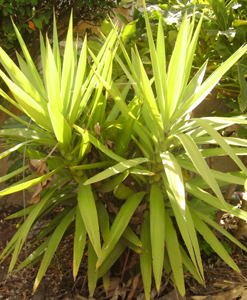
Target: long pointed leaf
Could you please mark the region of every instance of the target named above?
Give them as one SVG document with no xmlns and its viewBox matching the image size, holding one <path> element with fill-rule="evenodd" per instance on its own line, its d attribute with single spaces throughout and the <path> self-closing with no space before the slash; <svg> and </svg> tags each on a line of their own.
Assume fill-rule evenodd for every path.
<svg viewBox="0 0 247 300">
<path fill-rule="evenodd" d="M 177 234 L 169 215 L 166 210 L 165 217 L 165 235 L 166 247 L 170 261 L 175 281 L 181 296 L 184 296 L 185 292 L 184 277 L 183 270 L 181 253 L 180 252 Z"/>
<path fill-rule="evenodd" d="M 180 251 L 182 256 L 182 260 L 184 265 L 194 277 L 202 286 L 204 283 L 199 274 L 198 273 L 198 272 L 193 264 L 185 251 L 182 247 L 183 246 L 179 245 L 180 247 Z"/>
<path fill-rule="evenodd" d="M 160 288 L 163 266 L 164 253 L 165 245 L 165 211 L 163 195 L 158 186 L 153 184 L 151 188 L 150 199 L 150 232 L 151 242 L 152 254 L 153 268 L 154 276 L 157 290 L 158 292 Z"/>
<path fill-rule="evenodd" d="M 145 211 L 144 216 L 144 221 L 142 225 L 141 234 L 141 239 L 143 246 L 142 252 L 140 256 L 140 264 L 143 282 L 145 295 L 146 300 L 150 300 L 150 296 L 152 279 L 152 257 L 151 248 L 150 227 L 150 215 L 148 211 Z"/>
<path fill-rule="evenodd" d="M 109 242 L 109 231 L 110 233 L 109 226 L 110 228 L 109 216 L 105 206 L 99 201 L 98 200 L 96 204 L 98 215 L 99 223 L 101 231 L 102 236 L 105 244 L 107 245 Z"/>
<path fill-rule="evenodd" d="M 195 212 L 199 217 L 200 218 L 214 228 L 218 231 L 223 235 L 225 236 L 239 247 L 245 251 L 246 252 L 247 252 L 247 248 L 233 236 L 221 226 L 218 224 L 213 220 L 204 214 L 198 211 L 195 211 Z"/>
<path fill-rule="evenodd" d="M 224 198 L 216 181 L 212 173 L 209 169 L 205 161 L 195 143 L 191 137 L 187 135 L 183 134 L 181 134 L 177 136 L 183 145 L 187 152 L 192 162 L 197 169 L 200 174 L 212 189 L 225 207 L 225 202 Z"/>
<path fill-rule="evenodd" d="M 41 104 L 37 102 L 26 92 L 19 87 L 15 84 L 0 70 L 0 75 L 5 82 L 8 86 L 14 96 L 16 100 L 20 105 L 21 107 L 26 113 L 31 118 L 38 124 L 44 128 L 49 131 L 52 131 L 52 129 L 49 117 L 48 118 L 48 113 L 47 108 Z"/>
<path fill-rule="evenodd" d="M 61 82 L 60 84 L 60 79 L 52 51 L 51 47 L 49 43 L 48 37 L 46 37 L 46 51 L 47 49 L 46 58 L 46 72 L 45 76 L 46 78 L 48 99 L 51 104 L 62 113 L 63 112 L 63 108 L 65 104 L 63 104 L 60 92 L 60 88 Z"/>
<path fill-rule="evenodd" d="M 43 207 L 50 198 L 57 188 L 57 185 L 49 190 L 40 202 L 36 205 L 36 209 L 35 209 L 31 212 L 26 220 L 18 232 L 18 238 L 16 242 L 15 248 L 9 268 L 10 273 L 13 269 L 18 257 L 25 240 L 29 231 L 33 224 Z"/>
<path fill-rule="evenodd" d="M 4 182 L 13 177 L 24 171 L 28 168 L 28 165 L 25 166 L 20 168 L 12 172 L 1 177 L 0 178 L 0 183 Z"/>
<path fill-rule="evenodd" d="M 32 59 L 28 50 L 21 35 L 18 30 L 14 23 L 12 22 L 17 37 L 21 47 L 25 58 L 31 72 L 32 72 L 35 83 L 36 81 L 35 87 L 45 100 L 45 98 L 46 96 L 41 79 L 39 74 Z"/>
<path fill-rule="evenodd" d="M 169 115 L 169 119 L 170 119 L 177 106 L 180 95 L 183 89 L 184 81 L 184 77 L 186 72 L 185 68 L 186 50 L 186 42 L 188 21 L 187 20 L 187 13 L 186 13 L 179 31 L 175 46 L 170 62 L 167 75 L 167 86 L 169 87 L 166 91 L 166 96 L 168 105 Z M 167 128 L 164 129 L 167 131 Z"/>
<path fill-rule="evenodd" d="M 31 187 L 51 177 L 64 167 L 64 165 L 61 166 L 49 173 L 42 176 L 17 185 L 13 185 L 1 191 L 0 192 L 0 196 L 2 196 L 14 193 Z"/>
<path fill-rule="evenodd" d="M 113 191 L 115 187 L 116 187 L 126 179 L 129 174 L 129 173 L 126 169 L 126 171 L 121 173 L 117 176 L 116 176 L 109 181 L 105 182 L 96 189 L 100 192 L 106 193 L 107 192 Z"/>
<path fill-rule="evenodd" d="M 28 256 L 22 263 L 18 266 L 17 271 L 19 271 L 28 265 L 38 257 L 44 253 L 47 248 L 48 245 L 51 238 L 52 237 L 48 237 L 43 243 Z"/>
<path fill-rule="evenodd" d="M 126 160 L 117 164 L 116 165 L 105 170 L 100 173 L 89 179 L 84 183 L 85 185 L 100 181 L 127 170 L 130 168 L 140 164 L 148 161 L 148 159 L 144 158 L 138 158 L 134 159 Z"/>
<path fill-rule="evenodd" d="M 96 267 L 97 268 L 101 265 L 110 253 L 115 246 L 116 244 L 119 240 L 127 226 L 131 217 L 145 194 L 145 192 L 139 192 L 129 197 L 126 201 L 122 206 L 115 219 L 110 229 L 109 240 L 109 244 L 107 245 L 104 244 L 102 250 L 102 261 L 98 260 Z"/>
<path fill-rule="evenodd" d="M 161 82 L 163 93 L 158 97 L 159 109 L 160 110 L 163 122 L 163 126 L 166 127 L 168 126 L 166 124 L 169 119 L 168 116 L 168 110 L 166 110 L 167 105 L 166 101 L 168 100 L 165 97 L 167 87 L 166 84 L 167 79 L 166 68 L 166 60 L 165 41 L 163 29 L 162 19 L 160 17 L 158 29 L 157 44 L 157 52 L 158 64 L 160 72 Z"/>
<path fill-rule="evenodd" d="M 219 209 L 220 210 L 226 211 L 225 207 L 217 197 L 213 196 L 207 192 L 198 187 L 193 185 L 188 182 L 185 183 L 186 187 L 186 191 L 191 194 L 200 199 L 201 199 L 210 205 Z M 231 216 L 232 215 L 247 221 L 247 212 L 244 211 L 227 203 L 226 204 L 228 213 L 229 211 Z"/>
<path fill-rule="evenodd" d="M 88 242 L 88 285 L 90 297 L 92 297 L 95 289 L 96 287 L 98 276 L 98 272 L 96 271 L 95 273 L 95 268 L 97 260 L 97 256 L 95 252 L 94 248 L 90 240 Z"/>
<path fill-rule="evenodd" d="M 63 60 L 63 65 L 61 83 L 61 99 L 63 107 L 62 114 L 66 117 L 68 117 L 71 104 L 70 101 L 71 93 L 71 89 L 73 80 L 74 68 L 74 62 L 73 39 L 73 21 L 72 12 L 71 14 L 70 21 L 68 30 L 67 35 L 65 48 Z"/>
<path fill-rule="evenodd" d="M 147 14 L 145 4 L 144 6 L 144 13 L 147 31 L 149 43 L 151 57 L 154 75 L 157 94 L 158 102 L 162 117 L 163 117 L 163 123 L 165 122 L 166 109 L 165 97 L 166 87 L 165 89 L 166 83 L 166 60 L 165 62 L 166 56 L 164 42 L 163 28 L 161 18 L 160 18 L 158 27 L 157 48 L 157 52 L 156 52 L 152 33 L 151 28 Z"/>
<path fill-rule="evenodd" d="M 78 108 L 79 108 L 81 99 L 81 89 L 83 82 L 84 76 L 86 71 L 87 61 L 87 38 L 85 37 L 78 64 L 77 70 L 74 87 L 74 90 L 71 102 L 70 111 L 70 115 L 69 119 L 72 124 L 74 123 L 79 113 L 80 112 Z"/>
<path fill-rule="evenodd" d="M 245 174 L 247 175 L 247 170 L 243 163 L 241 161 L 237 156 L 235 153 L 222 136 L 215 130 L 210 126 L 208 121 L 206 120 L 200 119 L 196 119 L 196 122 L 205 129 L 208 133 L 221 147 L 234 161 Z"/>
<path fill-rule="evenodd" d="M 35 292 L 42 278 L 46 271 L 61 240 L 63 236 L 65 231 L 73 220 L 74 220 L 76 211 L 76 207 L 72 209 L 60 223 L 52 235 L 47 248 L 43 259 L 34 283 L 33 291 Z"/>
<path fill-rule="evenodd" d="M 79 207 L 77 207 L 76 213 L 75 232 L 74 242 L 73 257 L 73 274 L 74 280 L 75 280 L 79 270 L 79 268 L 83 255 L 86 239 L 86 229 L 82 218 L 80 212 Z"/>
<path fill-rule="evenodd" d="M 48 103 L 49 112 L 54 132 L 61 147 L 65 149 L 67 151 L 69 151 L 72 137 L 72 132 L 71 134 L 72 129 L 68 122 L 60 112 L 52 103 Z"/>
<path fill-rule="evenodd" d="M 85 177 L 81 178 L 81 179 L 79 183 L 78 190 L 78 204 L 82 218 L 86 228 L 89 237 L 96 253 L 99 259 L 101 259 L 101 248 L 100 239 L 99 228 L 98 217 L 95 202 L 93 193 L 91 189 L 91 186 L 87 186 L 83 185 L 84 182 L 86 178 Z"/>
<path fill-rule="evenodd" d="M 205 240 L 220 257 L 234 270 L 240 273 L 240 271 L 238 267 L 234 262 L 227 252 L 223 246 L 219 241 L 215 235 L 209 228 L 196 214 L 192 209 L 191 212 L 196 228 L 199 232 L 204 238 Z"/>
<path fill-rule="evenodd" d="M 146 107 L 146 111 L 147 113 L 143 115 L 148 126 L 153 135 L 158 139 L 162 141 L 164 138 L 163 130 L 163 125 L 158 108 L 156 102 L 152 89 L 151 84 L 148 78 L 140 58 L 139 54 L 137 52 L 137 57 L 141 74 L 142 93 L 144 100 L 144 106 Z"/>
<path fill-rule="evenodd" d="M 174 114 L 173 119 L 174 120 L 181 118 L 184 115 L 190 112 L 191 111 L 200 104 L 211 91 L 223 75 L 236 63 L 238 59 L 246 53 L 247 49 L 247 45 L 245 45 L 237 50 L 233 55 L 229 58 L 210 76 L 209 76 L 201 86 L 186 103 L 184 103 L 180 109 Z"/>
<path fill-rule="evenodd" d="M 55 12 L 54 11 L 53 20 L 53 54 L 55 63 L 57 68 L 58 78 L 59 78 L 59 82 L 61 82 L 61 59 L 60 55 L 59 42 L 57 33 L 56 18 Z"/>
<path fill-rule="evenodd" d="M 189 252 L 191 258 L 201 278 L 203 279 L 203 269 L 201 259 L 199 246 L 197 237 L 193 221 L 189 211 L 186 204 L 185 211 L 185 218 L 181 215 L 181 211 L 175 198 L 170 187 L 166 181 L 166 177 L 165 179 L 162 173 L 163 180 L 165 184 L 168 195 L 171 202 L 172 208 L 180 231 L 183 239 Z"/>
<path fill-rule="evenodd" d="M 171 188 L 180 208 L 182 216 L 186 217 L 185 216 L 185 191 L 184 187 L 182 171 L 181 168 L 173 155 L 170 153 L 164 154 L 166 153 L 162 153 L 161 152 L 160 157 L 162 160 L 163 165 Z"/>
<path fill-rule="evenodd" d="M 120 256 L 122 254 L 126 247 L 120 240 L 115 246 L 108 257 L 107 257 L 99 268 L 98 271 L 98 278 L 102 277 L 106 272 L 110 270 L 110 268 L 116 261 Z"/>
</svg>

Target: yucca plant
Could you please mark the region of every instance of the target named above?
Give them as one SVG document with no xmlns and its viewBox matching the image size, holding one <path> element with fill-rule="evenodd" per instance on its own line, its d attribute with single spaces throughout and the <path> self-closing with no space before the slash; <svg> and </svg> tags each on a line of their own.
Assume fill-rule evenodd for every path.
<svg viewBox="0 0 247 300">
<path fill-rule="evenodd" d="M 207 79 L 203 82 L 206 62 L 194 77 L 190 78 L 191 69 L 201 21 L 194 32 L 194 19 L 184 18 L 167 71 L 164 38 L 160 19 L 156 46 L 154 43 L 146 11 L 145 14 L 153 73 L 146 73 L 137 50 L 132 48 L 131 59 L 126 51 L 121 36 L 114 26 L 107 38 L 102 34 L 103 45 L 97 56 L 88 48 L 86 40 L 77 61 L 77 43 L 73 48 L 72 20 L 71 20 L 62 64 L 60 56 L 55 21 L 53 52 L 47 38 L 46 47 L 41 36 L 41 50 L 43 73 L 40 77 L 17 30 L 17 35 L 21 44 L 25 60 L 18 55 L 20 69 L 13 63 L 1 48 L 0 60 L 10 77 L 7 77 L 1 70 L 0 74 L 12 92 L 15 101 L 2 91 L 1 95 L 22 110 L 31 120 L 15 117 L 15 128 L 5 128 L 0 131 L 0 136 L 9 138 L 7 145 L 10 149 L 1 154 L 1 158 L 18 149 L 29 161 L 29 168 L 34 173 L 0 192 L 2 196 L 40 184 L 30 206 L 10 217 L 25 216 L 22 225 L 1 255 L 3 261 L 13 252 L 9 272 L 13 270 L 22 247 L 32 226 L 60 204 L 64 209 L 40 232 L 30 250 L 40 241 L 46 238 L 16 269 L 19 270 L 42 260 L 34 285 L 34 292 L 45 273 L 62 238 L 74 234 L 73 257 L 73 275 L 76 279 L 85 246 L 88 253 L 88 282 L 89 294 L 93 295 L 98 278 L 102 277 L 105 288 L 109 286 L 109 270 L 127 247 L 140 254 L 140 263 L 146 299 L 149 299 L 153 273 L 157 290 L 159 290 L 163 270 L 172 274 L 172 279 L 181 294 L 185 293 L 183 274 L 184 265 L 202 285 L 204 279 L 197 235 L 198 231 L 215 251 L 235 270 L 240 271 L 209 227 L 215 228 L 246 251 L 244 246 L 208 217 L 203 205 L 196 206 L 187 197 L 206 202 L 210 210 L 223 210 L 233 215 L 247 220 L 247 214 L 225 202 L 219 187 L 230 182 L 244 185 L 247 171 L 237 156 L 245 154 L 246 141 L 238 139 L 221 137 L 217 131 L 235 123 L 246 124 L 245 117 L 188 119 L 189 112 L 201 102 L 217 83 L 220 78 L 247 50 L 247 46 L 241 48 Z M 242 171 L 236 174 L 225 174 L 208 168 L 204 158 L 219 155 L 229 155 L 238 165 Z M 128 79 L 120 88 L 111 78 L 113 66 L 121 69 Z M 140 235 L 137 226 L 131 225 L 133 215 L 138 212 L 141 225 Z M 0 179 L 4 181 L 27 169 L 26 165 Z M 218 144 L 218 148 L 201 150 L 202 144 Z M 194 173 L 200 175 L 187 181 L 183 174 Z M 131 86 L 136 94 L 128 103 L 124 100 L 131 95 Z M 204 190 L 208 187 L 214 192 L 214 196 Z M 180 233 L 183 240 L 178 239 Z"/>
<path fill-rule="evenodd" d="M 7 150 L 0 154 L 1 159 L 15 151 L 20 151 L 24 157 L 24 163 L 22 167 L 1 178 L 1 183 L 23 172 L 29 168 L 32 174 L 26 177 L 0 192 L 0 197 L 36 186 L 36 190 L 30 202 L 30 206 L 11 217 L 25 216 L 22 225 L 1 255 L 1 260 L 5 259 L 13 252 L 9 272 L 12 272 L 23 245 L 32 226 L 60 204 L 65 208 L 41 231 L 32 247 L 45 237 L 49 237 L 18 267 L 18 271 L 34 261 L 42 261 L 34 286 L 35 291 L 49 264 L 62 238 L 68 234 L 75 224 L 73 268 L 73 274 L 76 279 L 85 245 L 87 232 L 93 248 L 89 247 L 89 258 L 93 257 L 94 253 L 92 249 L 100 256 L 99 222 L 93 193 L 90 186 L 81 186 L 87 175 L 80 169 L 78 170 L 74 168 L 84 160 L 89 147 L 89 141 L 87 131 L 82 136 L 73 128 L 74 124 L 85 124 L 91 129 L 92 118 L 98 122 L 104 112 L 101 108 L 101 116 L 96 108 L 98 103 L 103 106 L 107 98 L 107 93 L 103 94 L 103 85 L 98 81 L 94 71 L 99 72 L 109 84 L 111 77 L 111 64 L 107 63 L 117 47 L 117 31 L 115 27 L 106 39 L 96 58 L 92 53 L 92 59 L 88 56 L 87 41 L 86 36 L 81 50 L 78 49 L 78 40 L 73 44 L 73 25 L 71 16 L 63 58 L 61 60 L 55 18 L 54 19 L 53 42 L 53 50 L 51 47 L 47 36 L 45 45 L 42 35 L 40 35 L 42 74 L 39 74 L 17 29 L 14 24 L 16 33 L 23 51 L 24 59 L 17 53 L 19 68 L 1 48 L 0 50 L 0 62 L 10 77 L 0 70 L 0 75 L 9 88 L 14 98 L 9 97 L 4 91 L 0 90 L 2 96 L 22 111 L 25 117 L 17 117 L 1 106 L 0 108 L 15 119 L 10 124 L 6 123 L 0 133 L 0 137 L 7 137 Z M 112 165 L 107 161 L 94 164 L 89 164 L 83 167 L 89 169 Z M 78 184 L 81 179 L 81 183 L 78 189 Z M 95 240 L 95 231 L 98 235 Z M 56 173 L 56 179 L 52 178 Z M 93 141 L 98 142 L 95 137 Z"/>
<path fill-rule="evenodd" d="M 189 119 L 190 112 L 201 103 L 219 81 L 221 77 L 247 50 L 247 45 L 240 48 L 209 77 L 203 82 L 207 61 L 191 79 L 190 77 L 193 59 L 202 20 L 202 18 L 194 31 L 194 17 L 189 20 L 185 14 L 177 39 L 173 53 L 167 69 L 164 38 L 161 18 L 159 22 L 157 44 L 154 44 L 150 25 L 145 9 L 145 18 L 153 73 L 147 73 L 144 67 L 137 49 L 132 49 L 131 59 L 119 39 L 119 43 L 126 63 L 116 54 L 115 59 L 126 75 L 128 79 L 127 85 L 131 85 L 135 92 L 133 100 L 127 105 L 114 82 L 109 85 L 100 74 L 96 74 L 115 101 L 114 111 L 125 119 L 125 126 L 115 139 L 116 145 L 115 153 L 129 159 L 118 163 L 89 179 L 83 185 L 87 185 L 105 180 L 103 186 L 106 191 L 107 184 L 116 194 L 119 189 L 123 193 L 117 197 L 123 199 L 132 192 L 122 183 L 125 178 L 126 171 L 132 172 L 132 178 L 136 179 L 136 188 L 139 193 L 144 190 L 146 194 L 144 198 L 149 208 L 145 211 L 140 238 L 142 247 L 141 251 L 140 262 L 146 299 L 150 298 L 152 278 L 153 273 L 157 290 L 160 288 L 163 269 L 169 274 L 172 270 L 172 279 L 182 296 L 185 294 L 183 267 L 187 268 L 200 283 L 204 282 L 203 270 L 197 235 L 199 233 L 218 255 L 230 266 L 236 271 L 240 272 L 236 265 L 210 228 L 217 230 L 246 251 L 243 245 L 215 222 L 207 214 L 208 210 L 214 211 L 222 210 L 246 220 L 246 213 L 226 203 L 219 187 L 230 183 L 245 185 L 247 170 L 237 155 L 246 155 L 246 141 L 231 137 L 223 137 L 217 132 L 233 124 L 246 124 L 246 116 L 231 118 L 213 118 Z M 209 168 L 205 160 L 207 157 L 227 155 L 233 159 L 241 171 L 237 173 L 230 173 L 226 174 Z M 102 257 L 96 262 L 96 269 L 101 266 L 108 257 L 114 243 L 110 240 L 102 246 Z M 136 152 L 127 150 L 127 143 L 132 139 L 136 144 Z M 203 149 L 202 145 L 216 144 L 217 148 Z M 209 205 L 204 211 L 202 207 L 203 201 Z M 106 180 L 117 173 L 122 173 L 111 180 Z M 196 178 L 191 178 L 188 174 L 197 174 Z M 139 156 L 138 148 L 142 153 L 143 161 Z M 181 242 L 176 227 L 182 237 Z M 211 192 L 205 191 L 204 188 L 210 189 Z M 200 205 L 194 205 L 199 201 Z"/>
</svg>

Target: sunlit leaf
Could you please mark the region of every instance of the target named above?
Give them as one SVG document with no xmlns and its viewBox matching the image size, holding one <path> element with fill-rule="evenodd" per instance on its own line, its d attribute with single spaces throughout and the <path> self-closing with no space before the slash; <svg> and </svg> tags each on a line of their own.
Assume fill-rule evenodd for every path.
<svg viewBox="0 0 247 300">
<path fill-rule="evenodd" d="M 192 138 L 190 136 L 183 134 L 181 134 L 177 136 L 183 145 L 187 152 L 192 162 L 200 174 L 212 189 L 225 207 L 225 201 L 218 185 L 212 173 L 209 168 Z"/>
<path fill-rule="evenodd" d="M 151 185 L 150 202 L 150 233 L 152 253 L 153 270 L 157 290 L 158 292 L 160 288 L 163 266 L 164 253 L 165 243 L 165 211 L 163 195 L 158 186 L 156 185 Z"/>
<path fill-rule="evenodd" d="M 182 259 L 179 247 L 179 244 L 177 234 L 169 215 L 166 210 L 165 217 L 165 235 L 166 247 L 170 261 L 175 281 L 179 291 L 182 296 L 185 294 L 184 276 L 183 274 Z"/>
<path fill-rule="evenodd" d="M 161 153 L 160 156 L 171 188 L 180 208 L 181 212 L 181 215 L 185 217 L 185 193 L 183 179 L 182 171 L 180 166 L 175 157 L 170 153 L 164 154 L 166 153 Z"/>
<path fill-rule="evenodd" d="M 68 122 L 57 108 L 50 103 L 48 104 L 49 112 L 54 132 L 61 147 L 68 151 L 69 151 L 70 147 L 70 142 L 72 137 L 71 133 L 72 129 Z"/>
<path fill-rule="evenodd" d="M 14 193 L 31 187 L 51 177 L 64 167 L 64 165 L 61 166 L 49 173 L 42 176 L 17 185 L 13 185 L 1 191 L 0 192 L 0 196 L 2 196 Z"/>
</svg>

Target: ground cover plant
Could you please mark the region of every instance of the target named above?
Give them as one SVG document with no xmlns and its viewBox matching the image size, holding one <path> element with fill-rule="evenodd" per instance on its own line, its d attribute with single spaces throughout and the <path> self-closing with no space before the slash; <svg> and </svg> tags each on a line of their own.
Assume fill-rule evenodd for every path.
<svg viewBox="0 0 247 300">
<path fill-rule="evenodd" d="M 198 282 L 203 284 L 204 279 L 199 240 L 204 239 L 221 258 L 236 271 L 240 271 L 212 230 L 217 230 L 244 250 L 247 250 L 241 243 L 213 220 L 211 216 L 214 211 L 220 210 L 247 221 L 247 213 L 225 202 L 220 187 L 229 183 L 245 185 L 247 170 L 238 156 L 246 154 L 246 140 L 230 137 L 223 137 L 217 132 L 233 124 L 246 124 L 246 116 L 201 118 L 189 119 L 189 114 L 209 94 L 220 79 L 247 51 L 247 46 L 241 47 L 203 82 L 207 60 L 194 76 L 190 78 L 192 64 L 202 21 L 195 27 L 195 17 L 184 16 L 169 63 L 166 58 L 162 19 L 158 20 L 157 43 L 154 42 L 146 10 L 145 17 L 152 68 L 145 69 L 141 55 L 135 46 L 128 54 L 125 47 L 126 39 L 132 26 L 120 32 L 115 25 L 110 24 L 111 29 L 106 35 L 102 34 L 102 45 L 99 52 L 89 48 L 85 37 L 82 49 L 78 50 L 78 44 L 73 45 L 72 17 L 68 31 L 64 56 L 60 57 L 56 26 L 54 19 L 53 47 L 40 36 L 42 64 L 42 75 L 38 73 L 18 30 L 15 28 L 23 52 L 24 58 L 17 54 L 19 65 L 18 68 L 4 51 L 0 48 L 0 60 L 7 74 L 0 70 L 0 75 L 10 89 L 14 99 L 1 90 L 0 94 L 22 111 L 25 117 L 16 117 L 1 106 L 2 110 L 10 114 L 13 119 L 5 123 L 4 128 L 0 130 L 0 137 L 7 137 L 6 150 L 0 156 L 2 158 L 15 151 L 23 153 L 23 166 L 0 179 L 5 181 L 29 169 L 29 175 L 0 192 L 0 196 L 35 187 L 34 195 L 30 201 L 30 205 L 9 218 L 23 217 L 18 230 L 1 255 L 2 261 L 12 254 L 9 271 L 13 271 L 21 250 L 32 227 L 58 206 L 63 208 L 38 234 L 34 243 L 29 246 L 29 256 L 17 267 L 17 271 L 36 263 L 41 263 L 34 285 L 36 290 L 52 259 L 61 240 L 70 235 L 74 235 L 73 256 L 73 275 L 76 279 L 83 255 L 87 253 L 89 295 L 93 295 L 98 279 L 102 278 L 105 289 L 109 287 L 110 269 L 127 248 L 140 254 L 140 266 L 146 299 L 149 299 L 153 279 L 158 292 L 160 288 L 163 271 L 172 272 L 171 278 L 181 294 L 185 294 L 183 269 L 189 270 Z M 205 161 L 206 157 L 227 155 L 233 159 L 241 171 L 226 174 L 209 168 Z M 202 149 L 202 145 L 216 144 L 217 148 Z"/>
</svg>

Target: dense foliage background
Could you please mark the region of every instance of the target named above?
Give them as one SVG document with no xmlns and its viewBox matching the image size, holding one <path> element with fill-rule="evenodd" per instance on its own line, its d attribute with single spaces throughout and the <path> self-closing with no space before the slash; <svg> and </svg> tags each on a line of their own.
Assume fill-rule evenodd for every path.
<svg viewBox="0 0 247 300">
<path fill-rule="evenodd" d="M 59 0 L 50 0 L 46 1 L 40 0 L 0 0 L 0 44 L 2 48 L 9 51 L 14 48 L 19 49 L 19 45 L 11 20 L 13 20 L 25 41 L 28 45 L 31 54 L 34 55 L 39 48 L 39 44 L 38 40 L 39 36 L 39 31 L 40 29 L 43 33 L 50 32 L 52 28 L 52 19 L 53 11 L 55 11 L 57 18 L 60 36 L 67 29 L 71 9 L 74 9 L 74 27 L 80 20 L 92 24 L 97 24 L 104 20 L 108 15 L 112 15 L 112 10 L 116 5 L 116 1 L 110 0 Z"/>
</svg>

